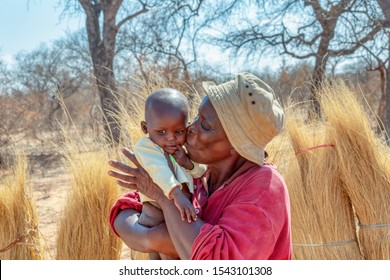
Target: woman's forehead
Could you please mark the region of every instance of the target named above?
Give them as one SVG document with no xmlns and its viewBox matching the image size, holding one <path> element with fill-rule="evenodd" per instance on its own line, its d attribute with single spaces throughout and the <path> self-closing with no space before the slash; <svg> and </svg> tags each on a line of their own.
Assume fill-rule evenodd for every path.
<svg viewBox="0 0 390 280">
<path fill-rule="evenodd" d="M 199 107 L 199 115 L 200 115 L 209 122 L 212 123 L 220 123 L 216 112 L 211 102 L 208 97 L 207 95 L 202 101 Z"/>
<path fill-rule="evenodd" d="M 210 114 L 214 113 L 216 114 L 211 102 L 208 97 L 209 96 L 205 96 L 201 102 L 198 110 L 200 115 L 201 114 Z"/>
</svg>

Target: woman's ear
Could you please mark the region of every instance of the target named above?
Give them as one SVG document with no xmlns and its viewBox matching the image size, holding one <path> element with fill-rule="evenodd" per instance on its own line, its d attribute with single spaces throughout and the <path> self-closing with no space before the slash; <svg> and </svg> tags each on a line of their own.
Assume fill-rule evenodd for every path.
<svg viewBox="0 0 390 280">
<path fill-rule="evenodd" d="M 144 134 L 148 134 L 147 125 L 146 121 L 141 121 L 141 128 Z"/>
</svg>

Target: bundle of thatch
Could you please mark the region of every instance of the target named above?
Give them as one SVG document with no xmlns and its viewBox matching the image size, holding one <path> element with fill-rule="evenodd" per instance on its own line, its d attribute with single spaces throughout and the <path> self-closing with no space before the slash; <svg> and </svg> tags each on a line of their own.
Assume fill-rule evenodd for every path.
<svg viewBox="0 0 390 280">
<path fill-rule="evenodd" d="M 63 212 L 62 218 L 59 225 L 57 237 L 57 259 L 65 259 L 86 260 L 119 259 L 121 254 L 122 241 L 113 234 L 109 227 L 109 212 L 111 207 L 119 196 L 119 189 L 112 178 L 107 175 L 109 154 L 108 156 L 109 147 L 102 147 L 95 151 L 83 152 L 71 142 L 67 144 L 67 148 L 64 153 L 66 164 L 73 178 L 72 186 Z"/>
<path fill-rule="evenodd" d="M 353 91 L 340 82 L 336 82 L 324 88 L 321 94 L 321 105 L 326 116 L 328 124 L 328 132 L 334 141 L 336 154 L 339 161 L 338 166 L 343 181 L 343 185 L 351 200 L 360 224 L 359 238 L 365 259 L 390 259 L 390 148 L 384 145 L 375 134 L 363 106 L 359 103 Z"/>
<path fill-rule="evenodd" d="M 305 123 L 296 111 L 289 110 L 286 119 L 286 129 L 280 136 L 273 140 L 267 148 L 270 154 L 270 161 L 275 162 L 286 181 L 289 191 L 291 204 L 293 251 L 294 259 L 361 259 L 361 255 L 359 250 L 351 204 L 341 185 L 337 164 L 335 160 L 335 151 L 332 144 L 327 137 L 324 125 L 319 120 L 311 123 Z"/>
<path fill-rule="evenodd" d="M 6 177 L 0 184 L 0 259 L 17 260 L 33 260 L 44 259 L 45 255 L 38 229 L 38 217 L 36 207 L 31 195 L 31 191 L 27 183 L 26 159 L 22 156 L 17 156 L 17 159 L 12 174 Z"/>
</svg>

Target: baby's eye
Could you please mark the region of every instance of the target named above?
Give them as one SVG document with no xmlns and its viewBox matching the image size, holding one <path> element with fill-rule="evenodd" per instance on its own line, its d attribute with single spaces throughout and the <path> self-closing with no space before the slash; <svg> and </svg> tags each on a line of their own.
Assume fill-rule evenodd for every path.
<svg viewBox="0 0 390 280">
<path fill-rule="evenodd" d="M 158 130 L 157 133 L 161 134 L 165 134 L 166 131 L 164 130 Z"/>
<path fill-rule="evenodd" d="M 186 132 L 183 130 L 179 130 L 175 132 L 177 133 L 175 134 L 182 134 Z"/>
</svg>

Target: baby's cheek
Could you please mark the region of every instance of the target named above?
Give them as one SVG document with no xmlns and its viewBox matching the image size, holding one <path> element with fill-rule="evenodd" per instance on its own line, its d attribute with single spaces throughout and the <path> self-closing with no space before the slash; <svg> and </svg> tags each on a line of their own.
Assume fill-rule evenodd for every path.
<svg viewBox="0 0 390 280">
<path fill-rule="evenodd" d="M 186 135 L 184 133 L 183 135 L 177 138 L 177 143 L 182 146 L 183 145 L 184 145 L 186 139 Z"/>
</svg>

